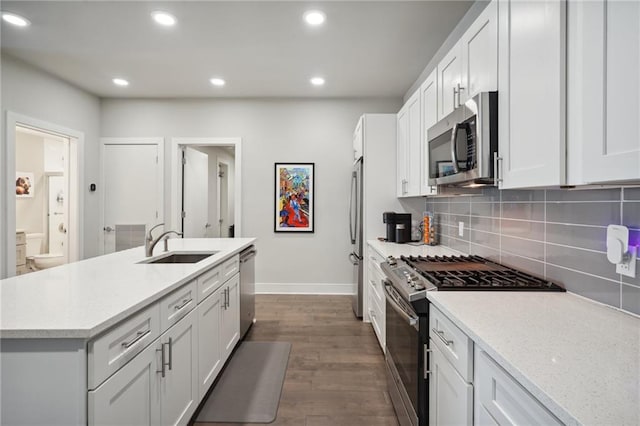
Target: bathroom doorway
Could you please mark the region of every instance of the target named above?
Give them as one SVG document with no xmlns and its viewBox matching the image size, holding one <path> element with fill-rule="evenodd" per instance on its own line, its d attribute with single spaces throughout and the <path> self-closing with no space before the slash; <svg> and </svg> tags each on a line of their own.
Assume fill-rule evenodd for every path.
<svg viewBox="0 0 640 426">
<path fill-rule="evenodd" d="M 6 200 L 7 209 L 6 224 L 7 228 L 6 254 L 3 258 L 6 276 L 19 275 L 79 260 L 82 252 L 80 233 L 81 205 L 79 186 L 81 177 L 78 160 L 84 137 L 82 133 L 53 124 L 8 112 L 7 117 L 7 151 L 8 157 L 6 179 L 15 184 L 15 191 L 8 192 Z"/>
</svg>

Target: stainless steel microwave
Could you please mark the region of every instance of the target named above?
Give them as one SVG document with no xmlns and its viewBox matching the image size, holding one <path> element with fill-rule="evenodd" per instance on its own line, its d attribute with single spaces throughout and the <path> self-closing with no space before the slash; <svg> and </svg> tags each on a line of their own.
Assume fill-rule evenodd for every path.
<svg viewBox="0 0 640 426">
<path fill-rule="evenodd" d="M 475 96 L 456 109 L 433 126 L 427 130 L 427 138 L 429 158 L 428 171 L 430 185 L 447 185 L 470 186 L 490 185 L 494 184 L 494 159 L 498 151 L 498 121 L 497 92 L 483 92 Z"/>
</svg>

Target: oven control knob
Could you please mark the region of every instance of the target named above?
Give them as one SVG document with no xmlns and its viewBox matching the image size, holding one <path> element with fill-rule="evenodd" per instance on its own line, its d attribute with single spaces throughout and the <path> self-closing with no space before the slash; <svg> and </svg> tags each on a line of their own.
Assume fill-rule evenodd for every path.
<svg viewBox="0 0 640 426">
<path fill-rule="evenodd" d="M 420 290 L 424 290 L 425 289 L 424 285 L 423 285 L 420 283 L 415 283 L 414 287 L 416 291 L 417 290 L 420 291 Z"/>
<path fill-rule="evenodd" d="M 396 263 L 396 259 L 392 256 L 388 256 L 387 261 L 390 266 L 395 266 L 397 262 Z"/>
</svg>

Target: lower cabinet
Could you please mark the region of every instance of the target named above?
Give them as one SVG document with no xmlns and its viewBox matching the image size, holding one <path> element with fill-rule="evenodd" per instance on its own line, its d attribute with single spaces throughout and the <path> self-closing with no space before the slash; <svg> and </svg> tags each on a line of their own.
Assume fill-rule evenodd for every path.
<svg viewBox="0 0 640 426">
<path fill-rule="evenodd" d="M 187 424 L 199 403 L 197 380 L 197 318 L 193 310 L 96 389 L 88 392 L 88 424 L 93 425 L 174 425 Z"/>
<path fill-rule="evenodd" d="M 385 340 L 386 315 L 385 311 L 386 305 L 384 285 L 385 277 L 379 265 L 384 261 L 384 257 L 377 252 L 374 248 L 368 245 L 367 248 L 367 258 L 364 288 L 366 296 L 366 313 L 365 318 L 368 318 L 373 328 L 381 348 L 384 353 L 385 351 L 386 338 Z"/>
<path fill-rule="evenodd" d="M 473 425 L 473 385 L 465 381 L 446 358 L 439 348 L 431 342 L 431 347 L 429 393 L 429 425 Z"/>
<path fill-rule="evenodd" d="M 197 310 L 198 316 L 199 349 L 198 347 L 198 382 L 200 390 L 199 392 L 201 397 L 205 395 L 209 388 L 215 380 L 222 367 L 221 333 L 220 333 L 223 304 L 223 288 L 220 288 L 202 301 Z"/>
<path fill-rule="evenodd" d="M 225 361 L 233 350 L 239 340 L 240 334 L 239 284 L 240 282 L 239 274 L 237 274 L 223 285 L 223 301 L 220 330 L 222 356 Z"/>
<path fill-rule="evenodd" d="M 560 421 L 552 414 L 484 351 L 476 349 L 475 354 L 475 408 L 477 425 L 521 425 L 525 424 L 536 425 L 563 425 Z"/>
</svg>

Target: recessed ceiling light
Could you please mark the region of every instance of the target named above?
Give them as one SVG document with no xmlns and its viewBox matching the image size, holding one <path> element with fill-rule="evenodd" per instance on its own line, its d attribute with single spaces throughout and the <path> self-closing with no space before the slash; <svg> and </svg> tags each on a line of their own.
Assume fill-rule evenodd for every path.
<svg viewBox="0 0 640 426">
<path fill-rule="evenodd" d="M 225 85 L 225 80 L 220 78 L 212 78 L 211 77 L 210 82 L 212 85 L 220 87 Z"/>
<path fill-rule="evenodd" d="M 317 10 L 311 10 L 304 13 L 303 17 L 307 24 L 314 26 L 318 26 L 324 23 L 326 19 L 326 16 L 324 12 Z"/>
<path fill-rule="evenodd" d="M 128 86 L 129 84 L 130 83 L 126 80 L 121 78 L 115 78 L 112 80 L 115 85 L 122 86 Z"/>
<path fill-rule="evenodd" d="M 25 27 L 30 25 L 30 22 L 25 18 L 15 14 L 6 12 L 2 12 L 2 19 L 7 22 L 13 25 L 20 27 Z"/>
<path fill-rule="evenodd" d="M 311 84 L 315 86 L 321 86 L 325 84 L 325 82 L 324 78 L 320 77 L 314 77 L 310 79 Z"/>
<path fill-rule="evenodd" d="M 175 17 L 172 15 L 166 12 L 160 11 L 154 11 L 151 15 L 154 20 L 159 24 L 165 26 L 171 26 L 175 25 L 177 21 Z"/>
</svg>

